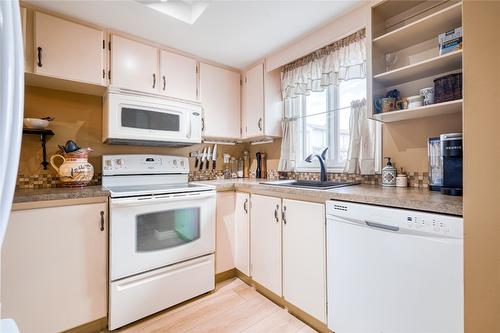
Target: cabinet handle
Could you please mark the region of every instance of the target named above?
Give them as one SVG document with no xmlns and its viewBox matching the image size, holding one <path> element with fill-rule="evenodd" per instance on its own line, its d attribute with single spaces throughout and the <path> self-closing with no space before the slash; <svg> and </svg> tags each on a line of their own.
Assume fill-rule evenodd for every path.
<svg viewBox="0 0 500 333">
<path fill-rule="evenodd" d="M 274 214 L 275 222 L 278 223 L 279 223 L 279 219 L 278 215 L 279 205 L 276 205 L 276 210 L 275 208 Z"/>
<path fill-rule="evenodd" d="M 165 75 L 162 76 L 163 84 L 163 91 L 165 91 L 166 87 L 166 79 Z"/>
<path fill-rule="evenodd" d="M 258 122 L 258 127 L 261 132 L 262 130 L 262 118 L 260 118 Z"/>
<path fill-rule="evenodd" d="M 153 83 L 152 87 L 154 90 L 156 83 L 156 76 L 153 72 L 152 77 L 153 75 Z"/>
<path fill-rule="evenodd" d="M 286 217 L 286 206 L 283 206 L 282 217 L 283 223 L 286 224 L 287 224 Z"/>
<path fill-rule="evenodd" d="M 204 117 L 203 119 L 202 117 L 201 121 L 202 125 L 201 123 L 201 127 L 202 133 L 204 131 L 205 127 Z"/>
<path fill-rule="evenodd" d="M 100 214 L 100 230 L 103 231 L 104 231 L 104 211 L 101 211 Z"/>
<path fill-rule="evenodd" d="M 37 53 L 38 63 L 37 62 L 38 67 L 42 67 L 42 47 L 38 47 L 37 49 Z"/>
<path fill-rule="evenodd" d="M 243 205 L 243 208 L 246 214 L 248 214 L 248 199 L 249 198 L 245 199 L 245 201 Z"/>
</svg>

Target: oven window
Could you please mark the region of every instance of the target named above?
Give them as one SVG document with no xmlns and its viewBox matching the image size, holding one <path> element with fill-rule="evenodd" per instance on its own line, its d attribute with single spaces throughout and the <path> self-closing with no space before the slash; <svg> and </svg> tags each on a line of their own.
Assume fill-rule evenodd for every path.
<svg viewBox="0 0 500 333">
<path fill-rule="evenodd" d="M 133 128 L 157 130 L 168 131 L 174 131 L 178 132 L 180 129 L 180 115 L 169 113 L 160 112 L 129 108 L 121 108 L 121 122 L 123 127 L 129 127 Z"/>
<path fill-rule="evenodd" d="M 145 214 L 137 216 L 136 225 L 136 252 L 145 252 L 162 250 L 186 244 L 196 240 L 200 238 L 200 207 L 195 208 L 185 208 Z"/>
</svg>

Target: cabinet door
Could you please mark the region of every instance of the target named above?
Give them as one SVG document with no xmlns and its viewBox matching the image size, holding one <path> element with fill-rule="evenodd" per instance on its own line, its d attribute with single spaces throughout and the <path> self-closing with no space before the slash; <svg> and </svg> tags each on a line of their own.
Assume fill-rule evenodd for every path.
<svg viewBox="0 0 500 333">
<path fill-rule="evenodd" d="M 34 14 L 35 26 L 35 30 L 34 39 L 35 43 L 34 56 L 34 73 L 51 76 L 74 81 L 78 81 L 101 85 L 105 85 L 105 79 L 103 76 L 105 68 L 105 50 L 103 49 L 104 35 L 103 31 L 48 15 L 38 12 Z"/>
<path fill-rule="evenodd" d="M 283 295 L 286 300 L 322 322 L 326 324 L 326 287 L 325 210 L 324 204 L 311 203 L 284 199 L 283 204 Z"/>
<path fill-rule="evenodd" d="M 259 64 L 246 72 L 243 81 L 243 127 L 242 129 L 244 138 L 257 137 L 263 135 L 264 131 L 264 64 Z"/>
<path fill-rule="evenodd" d="M 235 232 L 235 246 L 234 255 L 236 268 L 247 276 L 250 276 L 250 195 L 247 193 L 243 193 L 237 192 L 235 199 L 235 214 L 234 218 Z"/>
<path fill-rule="evenodd" d="M 158 58 L 158 49 L 154 47 L 116 35 L 112 35 L 111 40 L 111 85 L 116 87 L 151 93 L 157 93 L 160 83 L 158 67 L 159 63 Z"/>
<path fill-rule="evenodd" d="M 203 131 L 204 137 L 226 139 L 236 139 L 240 138 L 240 74 L 232 71 L 200 62 L 200 101 L 202 105 L 204 114 L 203 123 Z"/>
<path fill-rule="evenodd" d="M 281 283 L 282 279 L 281 262 L 282 258 L 281 239 L 281 198 L 256 195 L 251 195 L 251 271 L 252 279 L 279 296 L 282 296 L 282 287 Z"/>
<path fill-rule="evenodd" d="M 191 100 L 197 100 L 197 64 L 195 59 L 162 50 L 160 52 L 160 92 L 165 95 L 176 98 Z"/>
<path fill-rule="evenodd" d="M 106 203 L 91 204 L 35 209 L 12 212 L 1 254 L 1 262 L 2 318 L 14 318 L 21 332 L 60 332 L 105 317 L 107 312 L 107 224 L 101 232 L 101 212 L 105 213 L 102 218 L 106 221 Z"/>
<path fill-rule="evenodd" d="M 216 205 L 216 219 L 217 225 L 216 230 L 216 274 L 235 268 L 234 261 L 234 232 L 235 196 L 234 192 L 221 192 L 217 194 Z"/>
</svg>

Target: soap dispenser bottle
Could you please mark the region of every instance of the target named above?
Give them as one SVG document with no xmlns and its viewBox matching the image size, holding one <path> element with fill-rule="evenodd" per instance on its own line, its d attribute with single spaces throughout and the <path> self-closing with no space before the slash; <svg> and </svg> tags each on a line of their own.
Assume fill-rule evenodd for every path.
<svg viewBox="0 0 500 333">
<path fill-rule="evenodd" d="M 391 187 L 395 187 L 396 185 L 396 180 L 397 172 L 396 168 L 392 165 L 390 157 L 383 157 L 388 160 L 387 164 L 386 165 L 382 170 L 382 185 L 384 186 Z"/>
</svg>

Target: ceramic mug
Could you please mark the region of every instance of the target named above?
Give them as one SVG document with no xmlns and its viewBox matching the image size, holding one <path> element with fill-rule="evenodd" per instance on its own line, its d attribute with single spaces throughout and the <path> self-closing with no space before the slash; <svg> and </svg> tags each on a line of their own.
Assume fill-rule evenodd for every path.
<svg viewBox="0 0 500 333">
<path fill-rule="evenodd" d="M 430 105 L 434 103 L 434 87 L 428 87 L 420 90 L 420 96 L 424 97 L 423 98 L 423 105 Z"/>
<path fill-rule="evenodd" d="M 402 99 L 397 101 L 396 104 L 396 109 L 399 110 L 403 110 L 408 108 L 408 102 L 407 98 L 402 98 Z"/>
<path fill-rule="evenodd" d="M 411 109 L 423 106 L 423 97 L 419 95 L 417 95 L 413 96 L 407 97 L 408 103 L 408 109 Z"/>
<path fill-rule="evenodd" d="M 386 98 L 381 98 L 377 100 L 376 99 L 375 106 L 376 110 L 383 113 L 392 111 L 396 109 L 396 99 L 392 97 L 384 97 Z"/>
</svg>

